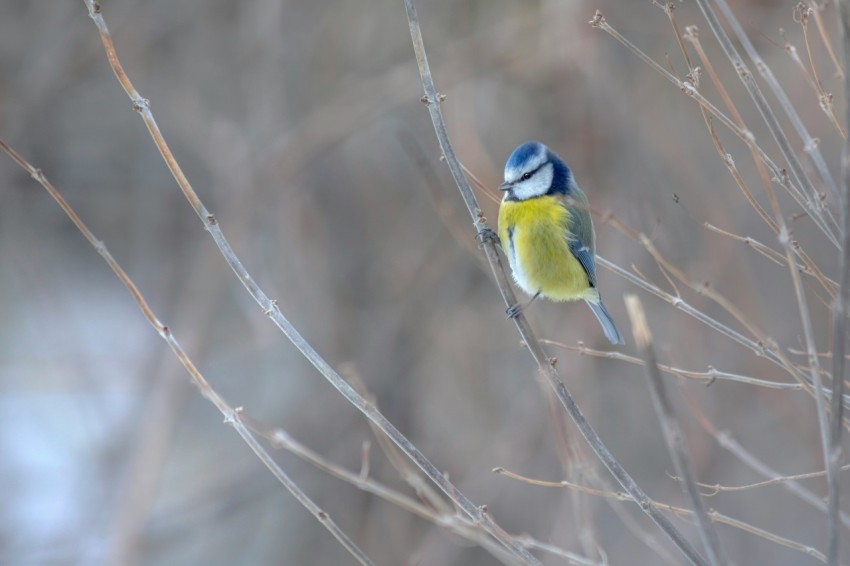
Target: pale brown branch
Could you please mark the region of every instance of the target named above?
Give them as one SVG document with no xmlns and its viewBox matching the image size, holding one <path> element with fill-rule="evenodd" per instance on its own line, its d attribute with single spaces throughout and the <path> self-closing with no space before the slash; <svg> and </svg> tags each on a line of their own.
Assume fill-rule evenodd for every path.
<svg viewBox="0 0 850 566">
<path fill-rule="evenodd" d="M 224 422 L 232 426 L 255 454 L 280 482 L 340 543 L 360 564 L 368 566 L 374 564 L 336 524 L 327 512 L 314 503 L 300 488 L 278 465 L 244 424 L 241 417 L 241 407 L 233 408 L 211 387 L 200 371 L 179 343 L 169 327 L 161 323 L 135 284 L 110 253 L 103 242 L 98 240 L 82 220 L 48 180 L 40 169 L 34 168 L 0 138 L 0 148 L 40 183 L 63 210 L 73 223 L 106 262 L 131 295 L 147 320 L 169 347 L 186 370 L 203 397 L 212 403 L 224 417 Z"/>
<path fill-rule="evenodd" d="M 222 255 L 243 285 L 265 313 L 293 344 L 343 397 L 393 440 L 406 455 L 445 493 L 472 519 L 480 521 L 493 535 L 496 531 L 493 522 L 482 514 L 481 509 L 455 487 L 425 455 L 398 430 L 391 422 L 344 380 L 298 331 L 282 313 L 276 301 L 269 298 L 242 264 L 220 227 L 217 219 L 204 206 L 181 169 L 158 127 L 151 111 L 149 102 L 139 95 L 120 63 L 102 13 L 100 4 L 94 0 L 85 0 L 90 16 L 97 28 L 111 68 L 122 87 L 131 100 L 134 108 L 141 116 L 156 146 L 184 195 L 217 245 Z M 509 541 L 501 542 L 518 556 L 533 564 L 539 563 L 528 551 Z"/>
<path fill-rule="evenodd" d="M 487 225 L 471 187 L 460 165 L 448 136 L 440 105 L 445 97 L 438 93 L 428 63 L 414 0 L 404 0 L 411 37 L 424 92 L 422 100 L 426 105 L 443 155 L 471 218 L 476 234 L 480 239 L 503 299 L 509 308 L 516 304 L 516 298 L 497 250 L 495 235 Z M 527 347 L 558 398 L 598 457 L 622 486 L 634 497 L 643 511 L 665 532 L 688 559 L 695 564 L 705 564 L 704 560 L 671 522 L 653 506 L 648 497 L 608 449 L 586 418 L 560 378 L 551 361 L 545 353 L 524 315 L 520 312 L 514 319 L 518 330 Z"/>
<path fill-rule="evenodd" d="M 613 28 L 605 19 L 598 9 L 590 23 L 594 27 L 605 31 L 678 88 L 684 94 L 692 98 L 705 110 L 717 119 L 745 143 L 754 137 L 751 132 L 741 128 L 702 95 L 690 81 L 682 81 L 661 66 Z M 818 207 L 819 200 L 814 196 L 801 192 L 797 185 L 784 177 L 783 171 L 766 153 L 761 147 L 756 146 L 758 152 L 761 159 L 770 169 L 774 176 L 782 181 L 781 183 L 802 209 L 809 212 L 814 222 L 834 245 L 838 246 L 838 240 L 833 228 L 829 225 L 825 219 L 823 210 Z"/>
<path fill-rule="evenodd" d="M 813 557 L 822 562 L 826 562 L 826 556 L 814 548 L 791 540 L 739 520 L 730 517 L 713 510 L 708 510 L 708 517 L 714 522 L 719 522 L 750 533 L 780 545 Z M 564 481 L 548 481 L 531 478 L 509 471 L 501 467 L 496 467 L 493 472 L 524 483 L 541 487 L 564 488 L 595 496 L 622 501 L 630 501 L 631 497 L 627 493 L 604 490 Z M 693 516 L 692 510 L 659 502 L 654 502 L 659 508 L 681 516 Z"/>
<path fill-rule="evenodd" d="M 644 310 L 637 295 L 626 295 L 625 300 L 636 344 L 642 355 L 655 410 L 676 472 L 680 479 L 682 488 L 689 500 L 696 520 L 697 530 L 707 556 L 708 562 L 716 566 L 727 563 L 718 537 L 708 516 L 693 474 L 690 457 L 685 438 L 657 364 L 652 335 Z"/>
<path fill-rule="evenodd" d="M 709 496 L 713 496 L 721 492 L 733 492 L 750 490 L 756 488 L 779 484 L 786 482 L 823 477 L 826 475 L 826 470 L 821 471 L 777 477 L 759 482 L 737 486 L 729 486 L 718 484 L 714 484 L 698 483 L 700 487 L 712 490 L 712 492 L 704 495 Z M 841 466 L 840 470 L 843 471 L 850 469 L 850 465 Z"/>
<path fill-rule="evenodd" d="M 760 379 L 743 375 L 721 371 L 711 366 L 707 371 L 702 372 L 687 370 L 659 363 L 658 366 L 662 371 L 688 379 L 705 382 L 707 386 L 716 381 L 729 381 L 773 389 L 799 391 L 803 390 L 803 385 L 796 383 L 780 382 Z M 581 344 L 574 346 L 551 340 L 541 339 L 542 343 L 551 345 L 558 348 L 590 356 L 621 361 L 632 364 L 644 366 L 645 360 L 616 351 L 606 351 L 592 349 Z"/>
<path fill-rule="evenodd" d="M 832 61 L 835 68 L 835 76 L 839 78 L 844 78 L 844 69 L 835 52 L 823 22 L 823 19 L 820 13 L 823 8 L 817 5 L 816 0 L 807 0 L 808 3 L 812 10 L 813 15 L 824 45 Z"/>
<path fill-rule="evenodd" d="M 833 95 L 825 91 L 817 71 L 817 67 L 814 58 L 809 37 L 808 19 L 811 14 L 815 12 L 810 6 L 800 3 L 795 11 L 798 20 L 802 28 L 804 41 L 811 69 L 814 89 L 818 97 L 818 102 L 820 107 L 841 136 L 846 139 L 846 133 L 844 129 L 841 125 L 835 113 L 833 102 Z"/>
<path fill-rule="evenodd" d="M 847 316 L 850 305 L 850 142 L 845 140 L 842 158 L 842 182 L 840 203 L 842 240 L 842 246 L 839 259 L 840 283 L 833 314 L 833 387 L 837 398 L 844 391 L 846 364 L 845 353 L 847 349 Z M 837 563 L 839 550 L 840 484 L 837 471 L 844 459 L 841 438 L 844 406 L 833 398 L 827 466 L 828 478 L 832 476 L 833 480 L 829 485 L 828 500 L 830 521 L 829 528 L 828 556 L 831 563 Z M 850 62 L 850 2 L 846 0 L 838 0 L 838 7 L 845 69 Z M 845 76 L 845 118 L 848 130 L 850 128 L 850 76 Z"/>
</svg>

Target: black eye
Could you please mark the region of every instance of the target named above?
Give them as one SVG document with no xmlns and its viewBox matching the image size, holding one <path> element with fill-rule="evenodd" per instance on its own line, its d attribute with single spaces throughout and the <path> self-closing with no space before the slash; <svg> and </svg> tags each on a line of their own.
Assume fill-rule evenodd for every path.
<svg viewBox="0 0 850 566">
<path fill-rule="evenodd" d="M 525 181 L 531 178 L 532 176 L 533 175 L 529 172 L 526 172 L 528 173 L 524 173 L 521 177 L 520 180 Z"/>
</svg>

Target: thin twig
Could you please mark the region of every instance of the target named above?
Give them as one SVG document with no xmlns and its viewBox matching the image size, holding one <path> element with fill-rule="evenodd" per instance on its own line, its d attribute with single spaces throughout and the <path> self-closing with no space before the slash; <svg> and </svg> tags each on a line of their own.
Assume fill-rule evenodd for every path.
<svg viewBox="0 0 850 566">
<path fill-rule="evenodd" d="M 516 539 L 527 548 L 541 550 L 565 559 L 571 564 L 584 564 L 601 566 L 607 564 L 607 562 L 600 563 L 586 558 L 553 545 L 533 538 L 527 535 L 521 535 Z"/>
<path fill-rule="evenodd" d="M 820 34 L 823 42 L 836 69 L 835 76 L 839 78 L 844 78 L 844 70 L 832 46 L 830 39 L 823 23 L 823 19 L 820 14 L 820 12 L 824 7 L 818 5 L 815 0 L 807 0 L 807 1 L 811 8 Z"/>
<path fill-rule="evenodd" d="M 731 492 L 742 491 L 779 484 L 786 482 L 823 477 L 826 475 L 826 470 L 821 471 L 777 477 L 759 482 L 737 486 L 730 486 L 718 484 L 697 483 L 701 487 L 712 490 L 712 493 L 702 494 L 708 497 L 723 492 Z M 850 465 L 840 467 L 840 471 L 845 471 L 850 469 Z"/>
<path fill-rule="evenodd" d="M 660 74 L 677 87 L 684 94 L 694 99 L 699 105 L 722 123 L 739 138 L 745 142 L 754 136 L 751 132 L 741 128 L 702 95 L 690 81 L 683 81 L 665 69 L 618 32 L 610 25 L 598 9 L 590 23 L 593 27 L 603 30 L 631 51 L 654 70 Z M 824 218 L 823 211 L 809 196 L 802 193 L 798 187 L 787 178 L 783 171 L 767 154 L 761 147 L 756 146 L 760 157 L 783 186 L 803 210 L 807 210 L 817 226 L 834 245 L 838 247 L 838 240 L 833 231 L 832 226 L 828 225 Z"/>
<path fill-rule="evenodd" d="M 726 563 L 717 534 L 708 516 L 691 468 L 690 458 L 683 433 L 665 386 L 658 366 L 651 333 L 642 305 L 636 295 L 627 295 L 625 299 L 627 310 L 630 318 L 636 346 L 640 350 L 645 362 L 644 366 L 649 383 L 654 406 L 676 473 L 681 480 L 683 490 L 689 499 L 696 518 L 697 530 L 706 552 L 707 560 L 714 566 Z"/>
<path fill-rule="evenodd" d="M 765 478 L 775 478 L 783 476 L 749 451 L 727 432 L 719 430 L 714 426 L 704 414 L 697 403 L 688 399 L 686 395 L 692 414 L 707 433 L 715 439 L 720 447 L 730 452 L 749 468 Z M 814 493 L 795 480 L 789 480 L 782 483 L 783 487 L 806 503 L 824 513 L 828 513 L 827 503 L 822 498 Z M 842 512 L 840 518 L 843 525 L 850 530 L 850 516 Z"/>
<path fill-rule="evenodd" d="M 775 166 L 758 146 L 754 142 L 752 134 L 744 128 L 743 124 L 732 124 L 730 120 L 709 103 L 705 102 L 698 94 L 693 84 L 688 83 L 684 83 L 677 78 L 666 71 L 645 54 L 614 30 L 605 20 L 598 10 L 590 24 L 604 30 L 627 47 L 653 68 L 659 72 L 687 93 L 697 99 L 700 104 L 701 109 L 710 129 L 711 129 L 711 124 L 705 112 L 709 112 L 720 119 L 723 123 L 738 135 L 741 139 L 745 141 L 754 153 L 754 157 L 760 166 L 762 162 L 769 167 L 776 173 Z M 809 386 L 813 385 L 817 386 L 820 380 L 820 375 L 804 376 L 795 368 L 790 363 L 778 349 L 767 346 L 768 342 L 763 336 L 756 332 L 762 345 L 762 349 L 770 351 L 768 357 L 780 365 L 784 367 L 797 379 L 803 379 L 805 383 Z M 821 227 L 824 232 L 831 240 L 835 241 L 829 228 L 818 222 L 818 214 L 820 211 L 812 205 L 812 200 L 807 198 L 807 206 L 803 206 L 812 212 L 811 216 Z M 809 266 L 813 273 L 818 272 L 815 266 L 800 249 L 798 245 L 794 242 L 789 242 L 793 251 L 803 259 L 805 265 Z M 698 317 L 695 313 L 691 313 L 699 318 L 713 327 L 718 328 L 722 325 L 704 315 Z M 783 182 L 784 176 L 780 174 L 776 176 L 787 189 L 791 189 L 792 185 L 787 182 Z M 771 221 L 763 213 L 763 216 L 771 227 L 778 232 L 778 226 Z M 807 308 L 803 303 L 805 300 L 798 291 L 798 303 L 801 303 L 801 309 Z M 678 306 L 682 305 L 681 297 L 675 297 L 671 304 Z M 796 263 L 792 263 L 794 259 L 789 255 L 789 269 L 796 270 Z M 653 255 L 657 261 L 661 261 L 657 255 L 644 241 L 644 245 Z M 745 324 L 751 332 L 756 329 L 746 324 L 739 316 L 735 316 L 738 320 Z M 724 154 L 719 146 L 719 141 L 713 133 L 712 134 L 719 151 Z M 808 390 L 816 395 L 816 402 L 818 402 L 818 391 L 822 391 L 821 387 L 816 391 Z M 780 233 L 780 239 L 787 239 L 787 229 L 786 232 Z M 792 196 L 800 202 L 795 191 L 789 191 Z M 732 306 L 722 300 L 720 304 L 726 307 Z M 799 276 L 795 271 L 792 275 L 796 280 Z M 762 210 L 757 204 L 753 206 L 758 210 Z M 695 30 L 691 29 L 689 33 L 693 34 Z M 668 16 L 672 17 L 672 13 L 668 12 Z M 747 194 L 746 188 L 742 190 Z M 731 337 L 734 335 L 725 333 Z M 736 116 L 738 112 L 733 112 Z M 736 312 L 730 311 L 734 315 Z M 757 354 L 759 350 L 754 350 Z M 754 200 L 750 199 L 752 204 Z"/>
<path fill-rule="evenodd" d="M 662 3 L 657 0 L 653 0 L 653 4 L 663 10 L 667 16 L 672 27 L 674 36 L 676 39 L 688 68 L 688 73 L 686 77 L 697 89 L 700 85 L 700 69 L 692 64 L 690 57 L 684 44 L 684 34 L 682 34 L 673 13 L 676 6 L 673 2 L 665 1 Z"/>
<path fill-rule="evenodd" d="M 742 236 L 722 229 L 707 222 L 702 224 L 708 229 L 714 232 L 731 238 L 747 245 L 766 257 L 778 265 L 783 266 L 787 266 L 786 257 L 768 246 L 749 236 Z M 806 262 L 803 266 L 799 266 L 803 273 L 812 277 L 817 280 L 826 291 L 832 296 L 836 294 L 838 285 L 835 281 L 825 276 L 818 270 L 812 271 Z"/>
<path fill-rule="evenodd" d="M 720 23 L 719 19 L 707 0 L 696 0 L 711 29 L 734 68 L 760 113 L 790 168 L 791 174 L 806 196 L 813 203 L 822 203 L 817 191 L 806 173 L 783 129 L 766 99 L 762 93 L 751 72 Z M 715 0 L 728 19 L 731 12 L 726 4 L 725 0 Z M 828 235 L 833 242 L 838 247 L 838 240 L 833 231 L 829 230 Z M 815 204 L 816 209 L 821 213 L 821 209 Z"/>
<path fill-rule="evenodd" d="M 602 213 L 578 202 L 576 206 L 584 206 L 604 222 L 609 224 L 641 245 L 650 253 L 665 276 L 671 274 L 699 294 L 710 298 L 722 307 L 752 332 L 759 341 L 749 339 L 684 301 L 677 289 L 675 295 L 665 292 L 634 268 L 638 275 L 633 274 L 597 255 L 597 263 L 605 267 L 696 318 L 716 330 L 751 349 L 759 356 L 766 357 L 789 372 L 812 395 L 814 382 L 811 376 L 801 373 L 800 369 L 792 363 L 772 340 L 758 329 L 724 296 L 703 283 L 691 281 L 684 272 L 663 256 L 653 243 L 650 238 L 628 226 L 611 213 Z M 802 250 L 796 246 L 795 250 L 805 266 L 814 265 L 813 276 L 819 280 L 826 290 L 831 290 L 831 281 L 825 278 Z M 709 121 L 709 130 L 719 152 L 736 173 L 734 162 L 721 145 Z M 768 217 L 769 222 L 776 228 L 775 233 L 779 236 L 778 224 Z M 844 395 L 844 400 L 850 407 L 850 396 Z M 750 193 L 744 184 L 742 190 L 746 193 Z M 783 258 L 783 264 L 788 265 L 787 259 Z M 793 248 L 797 241 L 790 241 Z M 827 396 L 831 395 L 831 391 L 826 389 Z"/>
<path fill-rule="evenodd" d="M 842 247 L 839 260 L 840 270 L 840 282 L 833 315 L 834 326 L 833 337 L 833 387 L 836 393 L 833 399 L 830 432 L 829 454 L 827 460 L 827 474 L 836 480 L 829 484 L 828 498 L 829 512 L 829 529 L 828 556 L 831 564 L 838 562 L 839 542 L 838 524 L 840 496 L 840 484 L 837 471 L 840 467 L 843 460 L 841 441 L 843 404 L 836 400 L 844 390 L 845 359 L 847 332 L 847 310 L 850 303 L 850 142 L 845 140 L 842 163 L 842 187 L 840 203 L 840 211 L 842 238 Z M 844 59 L 845 67 L 850 61 L 850 2 L 846 0 L 839 0 L 840 22 L 839 26 L 844 50 Z M 848 130 L 850 130 L 850 76 L 845 76 L 845 118 Z"/>
<path fill-rule="evenodd" d="M 767 540 L 813 557 L 822 562 L 826 562 L 826 556 L 814 548 L 791 540 L 712 510 L 707 513 L 711 521 L 725 524 L 750 533 Z M 631 497 L 626 493 L 603 490 L 566 481 L 548 481 L 531 478 L 509 471 L 501 467 L 493 468 L 493 472 L 528 484 L 542 487 L 565 488 L 600 497 L 622 501 L 631 501 Z M 654 504 L 660 508 L 681 516 L 693 516 L 694 512 L 689 509 L 675 506 L 661 502 L 653 501 Z"/>
<path fill-rule="evenodd" d="M 775 221 L 768 216 L 766 211 L 758 204 L 743 177 L 738 170 L 732 155 L 725 150 L 714 128 L 711 119 L 707 117 L 706 122 L 708 128 L 717 152 L 738 186 L 747 199 L 778 238 L 782 237 L 780 222 Z M 835 291 L 818 267 L 802 249 L 796 241 L 791 241 L 792 253 L 801 259 L 805 267 L 821 284 L 830 295 L 834 295 Z M 755 149 L 755 143 L 748 142 L 752 156 L 758 167 L 763 167 Z"/>
<path fill-rule="evenodd" d="M 718 380 L 735 382 L 773 389 L 799 391 L 803 390 L 803 386 L 798 383 L 782 382 L 760 379 L 748 376 L 720 371 L 710 365 L 708 370 L 703 372 L 688 370 L 658 363 L 658 368 L 662 371 L 685 378 L 705 382 L 707 386 Z M 541 343 L 551 345 L 558 348 L 579 353 L 579 354 L 608 359 L 617 360 L 637 365 L 643 366 L 646 362 L 640 358 L 627 355 L 617 351 L 596 350 L 581 344 L 574 346 L 547 339 L 541 339 Z"/>
<path fill-rule="evenodd" d="M 786 52 L 799 69 L 807 83 L 815 90 L 817 91 L 817 86 L 814 79 L 800 57 L 796 46 L 792 44 L 788 38 L 784 33 L 784 30 L 780 30 L 783 31 L 784 47 Z"/>
<path fill-rule="evenodd" d="M 712 300 L 724 309 L 751 333 L 762 341 L 767 342 L 766 335 L 753 323 L 726 297 L 705 283 L 693 281 L 680 269 L 666 259 L 646 235 L 640 233 L 640 240 L 645 249 L 652 255 L 653 259 L 675 278 L 699 294 Z"/>
<path fill-rule="evenodd" d="M 801 373 L 799 369 L 777 353 L 774 347 L 766 343 L 756 341 L 747 337 L 698 309 L 680 297 L 672 295 L 666 292 L 647 280 L 632 273 L 603 257 L 597 256 L 597 264 L 602 266 L 687 314 L 698 320 L 710 328 L 753 351 L 757 356 L 762 357 L 785 369 L 796 379 L 803 379 L 807 384 L 806 388 L 812 386 L 808 381 L 812 378 Z M 845 405 L 850 405 L 850 395 L 844 394 L 843 397 Z M 825 394 L 831 398 L 830 389 L 825 389 Z"/>
<path fill-rule="evenodd" d="M 844 129 L 841 125 L 835 113 L 833 102 L 833 95 L 825 91 L 817 71 L 817 67 L 812 50 L 809 34 L 808 20 L 814 11 L 811 7 L 801 2 L 795 10 L 795 18 L 800 23 L 803 33 L 804 44 L 805 44 L 812 75 L 812 83 L 818 97 L 819 105 L 830 121 L 839 133 L 842 138 L 846 139 L 846 133 Z"/>
<path fill-rule="evenodd" d="M 5 152 L 47 190 L 51 197 L 55 200 L 78 229 L 101 256 L 130 293 L 151 325 L 164 340 L 186 370 L 204 398 L 211 402 L 224 416 L 224 422 L 232 426 L 256 455 L 281 483 L 340 543 L 359 563 L 367 566 L 374 564 L 336 524 L 327 512 L 322 509 L 305 494 L 298 486 L 278 465 L 241 420 L 241 407 L 232 408 L 209 384 L 200 371 L 179 343 L 169 327 L 161 323 L 135 284 L 112 256 L 103 242 L 97 239 L 82 220 L 47 179 L 41 170 L 32 166 L 0 138 L 0 148 Z"/>
<path fill-rule="evenodd" d="M 355 473 L 330 462 L 317 453 L 297 441 L 286 431 L 279 427 L 271 428 L 246 418 L 248 424 L 252 430 L 270 440 L 275 446 L 291 453 L 329 474 L 346 482 L 365 492 L 376 496 L 396 506 L 448 530 L 482 547 L 505 564 L 520 564 L 524 563 L 510 553 L 475 522 L 467 517 L 453 512 L 452 508 L 443 507 L 435 508 L 389 487 L 371 478 L 362 471 Z M 594 564 L 590 560 L 581 561 L 582 557 L 574 555 L 575 563 Z"/>
<path fill-rule="evenodd" d="M 820 383 L 820 374 L 818 373 L 813 377 L 802 373 L 787 357 L 783 351 L 764 333 L 753 324 L 749 322 L 740 310 L 721 294 L 705 284 L 692 281 L 680 270 L 663 257 L 651 241 L 644 235 L 640 235 L 641 242 L 657 262 L 676 278 L 698 293 L 708 297 L 722 307 L 734 317 L 752 333 L 762 344 L 766 344 L 768 349 L 788 372 L 803 385 L 805 390 L 817 398 L 816 389 Z M 792 276 L 799 280 L 799 274 L 792 255 L 787 255 L 788 266 L 794 266 Z M 790 239 L 785 245 L 790 247 Z M 808 307 L 805 305 L 801 305 L 801 309 Z M 815 369 L 820 367 L 815 365 Z"/>
<path fill-rule="evenodd" d="M 790 233 L 779 205 L 765 167 L 754 151 L 754 141 L 749 143 L 753 158 L 773 209 L 778 239 L 786 250 L 786 260 L 792 279 L 809 356 L 811 380 L 814 387 L 806 390 L 814 394 L 824 456 L 826 458 L 826 415 L 824 403 L 823 386 L 816 346 L 814 340 L 810 314 L 799 271 L 794 255 L 794 248 Z M 738 173 L 733 157 L 724 149 L 709 120 L 708 125 L 717 151 L 739 185 L 745 193 L 750 193 L 742 178 Z M 801 379 L 791 367 L 791 361 L 777 348 L 774 353 L 782 359 L 784 366 L 790 369 L 797 379 Z M 804 378 L 804 381 L 809 385 L 809 380 Z"/>
<path fill-rule="evenodd" d="M 411 465 L 387 435 L 372 423 L 370 422 L 370 427 L 382 451 L 392 466 L 402 478 L 415 492 L 419 498 L 427 502 L 436 510 L 444 514 L 449 513 L 452 509 L 431 486 Z M 368 390 L 365 384 L 352 366 L 348 365 L 341 371 L 358 391 L 362 395 L 372 403 L 377 403 L 374 397 Z"/>
<path fill-rule="evenodd" d="M 798 305 L 809 361 L 810 372 L 815 400 L 822 449 L 830 491 L 834 488 L 833 484 L 837 481 L 835 470 L 829 466 L 829 434 L 824 390 L 809 309 L 795 257 L 795 247 L 764 164 L 758 157 L 753 139 L 747 141 L 752 152 L 756 166 L 773 210 L 779 240 L 786 252 L 786 260 L 792 280 Z M 746 68 L 740 60 L 731 43 L 723 47 L 737 68 L 742 79 L 747 84 L 752 83 L 753 88 L 748 87 L 752 96 L 766 104 L 755 86 Z M 724 151 L 709 121 L 709 126 L 718 151 L 740 186 L 747 192 L 740 177 L 737 173 L 732 157 Z M 724 33 L 722 29 L 716 29 L 719 25 L 709 7 L 702 0 L 698 0 L 718 39 Z M 764 118 L 770 124 L 768 116 L 775 121 L 768 106 L 765 111 L 760 107 Z M 782 356 L 787 367 L 788 360 L 777 350 L 778 355 Z M 841 404 L 841 396 L 836 396 L 836 403 Z M 837 426 L 841 426 L 840 419 Z M 832 518 L 829 525 L 833 525 Z"/>
<path fill-rule="evenodd" d="M 85 0 L 91 18 L 96 25 L 110 65 L 119 82 L 143 120 L 156 146 L 183 193 L 213 239 L 230 267 L 263 311 L 316 369 L 356 408 L 388 435 L 417 466 L 472 519 L 480 521 L 494 537 L 498 539 L 492 520 L 484 515 L 479 507 L 463 494 L 393 424 L 338 374 L 303 337 L 281 312 L 276 301 L 269 298 L 245 268 L 225 237 L 214 215 L 209 212 L 191 186 L 162 135 L 151 111 L 149 101 L 143 98 L 136 90 L 120 63 L 98 2 L 94 0 Z M 507 540 L 501 540 L 511 551 L 531 564 L 539 563 L 527 550 Z"/>
<path fill-rule="evenodd" d="M 699 39 L 699 28 L 695 25 L 688 25 L 685 29 L 685 33 L 683 39 L 689 41 L 694 48 L 705 70 L 718 91 L 718 93 L 732 116 L 732 118 L 739 127 L 744 128 L 744 121 L 733 102 L 725 86 L 718 76 Z"/>
<path fill-rule="evenodd" d="M 428 64 L 418 18 L 413 0 L 404 0 L 415 54 L 425 94 L 422 100 L 426 104 L 444 157 L 467 208 L 490 265 L 503 298 L 508 308 L 516 303 L 516 297 L 509 283 L 507 275 L 498 253 L 493 233 L 487 226 L 470 185 L 463 172 L 448 137 L 440 106 L 444 97 L 437 92 Z M 673 541 L 691 562 L 705 565 L 705 561 L 687 540 L 657 508 L 611 453 L 587 420 L 555 370 L 522 312 L 514 319 L 520 334 L 536 362 L 542 374 L 546 377 L 557 396 L 593 450 L 626 491 L 630 493 L 641 508 Z"/>
<path fill-rule="evenodd" d="M 703 49 L 696 26 L 687 26 L 685 38 L 690 42 L 697 52 L 704 67 L 739 128 L 743 131 L 749 131 L 743 119 L 723 83 L 719 78 L 710 60 Z M 722 150 L 722 146 L 713 128 L 713 124 L 705 109 L 701 107 L 704 120 L 708 128 L 715 146 L 733 177 L 749 203 L 774 233 L 778 234 L 778 227 L 748 189 L 746 184 L 731 161 L 731 157 Z M 807 268 L 830 293 L 834 295 L 834 289 L 828 285 L 827 280 L 814 263 L 797 245 L 794 250 Z M 745 141 L 753 154 L 753 159 L 761 159 L 757 146 L 748 137 Z M 671 12 L 668 17 L 673 18 Z"/>
<path fill-rule="evenodd" d="M 826 405 L 824 388 L 808 304 L 793 251 L 791 234 L 787 226 L 776 196 L 763 164 L 756 159 L 755 163 L 763 183 L 780 229 L 779 240 L 786 251 L 786 257 L 799 309 L 810 369 L 810 374 L 813 380 L 817 419 L 820 435 L 821 445 L 827 476 L 828 489 L 831 493 L 839 488 L 835 485 L 839 480 L 836 467 L 830 464 L 830 431 Z M 835 517 L 830 513 L 829 520 L 830 531 L 838 528 L 837 511 Z M 841 406 L 840 386 L 836 388 L 835 402 Z M 840 417 L 836 426 L 841 427 Z M 831 564 L 837 564 L 837 558 Z"/>
</svg>

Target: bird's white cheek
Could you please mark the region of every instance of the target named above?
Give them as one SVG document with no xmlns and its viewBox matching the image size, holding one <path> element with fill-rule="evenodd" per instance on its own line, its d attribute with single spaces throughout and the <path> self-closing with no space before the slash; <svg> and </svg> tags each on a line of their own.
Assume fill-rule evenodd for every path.
<svg viewBox="0 0 850 566">
<path fill-rule="evenodd" d="M 542 196 L 548 192 L 551 186 L 553 178 L 553 168 L 551 164 L 548 164 L 535 173 L 530 179 L 518 183 L 513 187 L 513 192 L 518 200 L 525 200 L 531 198 Z"/>
</svg>

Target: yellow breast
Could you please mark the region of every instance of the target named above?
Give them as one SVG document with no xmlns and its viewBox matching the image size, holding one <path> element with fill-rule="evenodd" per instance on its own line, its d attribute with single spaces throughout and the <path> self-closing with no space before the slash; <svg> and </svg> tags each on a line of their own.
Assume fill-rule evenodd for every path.
<svg viewBox="0 0 850 566">
<path fill-rule="evenodd" d="M 514 278 L 521 289 L 532 295 L 538 292 L 551 300 L 562 301 L 582 299 L 594 299 L 598 296 L 595 289 L 591 288 L 586 273 L 581 265 L 569 250 L 568 239 L 570 235 L 568 231 L 570 213 L 556 197 L 544 196 L 521 201 L 502 201 L 499 212 L 499 234 L 503 249 L 510 263 Z"/>
</svg>

